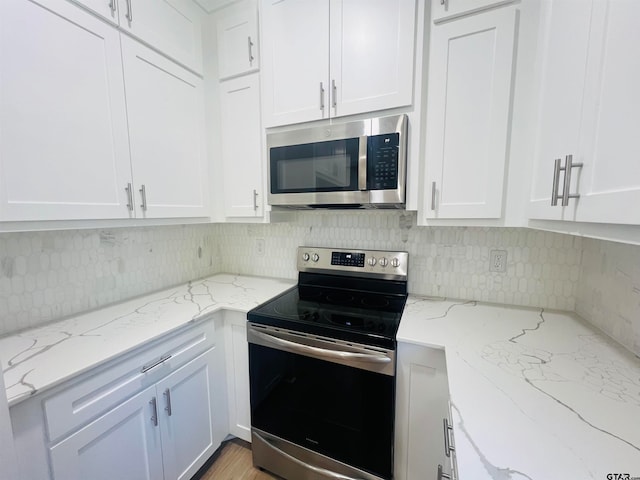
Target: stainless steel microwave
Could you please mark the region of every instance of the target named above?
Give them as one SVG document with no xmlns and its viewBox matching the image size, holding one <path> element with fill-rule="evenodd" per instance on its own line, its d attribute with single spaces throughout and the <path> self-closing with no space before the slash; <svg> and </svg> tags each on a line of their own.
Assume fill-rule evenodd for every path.
<svg viewBox="0 0 640 480">
<path fill-rule="evenodd" d="M 408 120 L 406 114 L 267 134 L 268 162 L 269 205 L 296 208 L 401 208 L 405 205 L 407 142 L 407 132 Z"/>
</svg>

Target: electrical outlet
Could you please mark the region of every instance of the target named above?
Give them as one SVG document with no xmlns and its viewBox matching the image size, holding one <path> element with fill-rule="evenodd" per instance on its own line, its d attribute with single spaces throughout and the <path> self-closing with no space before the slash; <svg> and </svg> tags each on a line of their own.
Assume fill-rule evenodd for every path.
<svg viewBox="0 0 640 480">
<path fill-rule="evenodd" d="M 255 254 L 258 256 L 264 256 L 265 250 L 265 239 L 263 238 L 256 238 L 255 241 L 254 246 Z"/>
<path fill-rule="evenodd" d="M 490 260 L 489 271 L 501 273 L 506 272 L 507 256 L 507 252 L 504 250 L 491 250 L 490 255 Z"/>
</svg>

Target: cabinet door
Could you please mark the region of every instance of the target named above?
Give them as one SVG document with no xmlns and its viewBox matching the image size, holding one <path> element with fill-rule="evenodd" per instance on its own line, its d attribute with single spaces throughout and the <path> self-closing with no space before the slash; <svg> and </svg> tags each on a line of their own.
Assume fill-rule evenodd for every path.
<svg viewBox="0 0 640 480">
<path fill-rule="evenodd" d="M 213 453 L 218 446 L 214 444 L 213 429 L 213 368 L 214 349 L 210 349 L 168 376 L 157 384 L 157 392 L 163 451 L 164 480 L 189 480 Z"/>
<path fill-rule="evenodd" d="M 204 149 L 204 105 L 202 89 L 202 79 L 130 38 L 122 36 L 122 46 L 129 125 L 133 179 L 136 185 L 136 205 L 139 209 L 140 215 L 148 218 L 169 217 L 194 217 L 207 215 L 205 198 Z M 146 202 L 140 191 L 144 187 Z"/>
<path fill-rule="evenodd" d="M 224 79 L 251 72 L 257 70 L 259 66 L 259 49 L 257 15 L 257 9 L 254 1 L 245 0 L 224 9 L 218 13 L 217 24 L 219 78 Z"/>
<path fill-rule="evenodd" d="M 204 14 L 192 0 L 119 0 L 119 10 L 120 28 L 162 52 L 171 58 L 197 73 L 202 73 L 202 18 Z"/>
<path fill-rule="evenodd" d="M 229 432 L 234 435 L 246 441 L 251 441 L 251 422 L 249 376 L 248 349 L 246 325 L 246 315 L 238 312 L 226 311 L 225 316 L 225 355 L 227 370 L 227 384 L 229 415 Z"/>
<path fill-rule="evenodd" d="M 155 387 L 150 387 L 136 395 L 64 440 L 50 448 L 52 476 L 54 480 L 104 480 L 123 479 L 154 480 L 163 479 L 161 436 L 157 421 L 156 411 L 152 402 L 155 397 Z"/>
<path fill-rule="evenodd" d="M 119 33 L 109 25 L 70 3 L 60 0 L 3 0 L 0 4 L 0 220 L 49 220 L 127 218 L 129 213 L 125 188 L 130 181 L 129 152 Z"/>
<path fill-rule="evenodd" d="M 342 116 L 408 105 L 412 103 L 413 68 L 414 58 L 415 0 L 330 0 L 330 38 L 331 116 Z"/>
<path fill-rule="evenodd" d="M 449 421 L 449 395 L 445 355 L 444 350 L 409 344 L 399 343 L 397 353 L 398 364 L 396 378 L 396 425 L 394 459 L 394 478 L 398 480 L 409 480 L 429 478 L 437 478 L 438 465 L 442 466 L 443 472 L 450 475 L 453 468 L 453 462 L 445 453 L 444 420 Z"/>
<path fill-rule="evenodd" d="M 544 2 L 541 14 L 539 38 L 541 44 L 537 67 L 540 78 L 540 88 L 538 118 L 538 128 L 535 151 L 529 217 L 537 219 L 574 219 L 576 202 L 571 199 L 568 207 L 562 207 L 560 200 L 556 206 L 551 206 L 551 196 L 553 188 L 555 159 L 561 159 L 564 165 L 566 155 L 573 155 L 576 162 L 586 161 L 578 150 L 580 134 L 582 127 L 582 108 L 585 89 L 585 74 L 589 49 L 589 40 L 592 15 L 592 1 L 584 0 L 555 0 Z M 563 178 L 561 174 L 558 179 L 561 191 Z M 571 188 L 576 192 L 576 181 Z"/>
<path fill-rule="evenodd" d="M 505 168 L 509 135 L 509 123 L 515 41 L 516 11 L 511 8 L 504 8 L 434 26 L 431 32 L 427 113 L 424 201 L 424 213 L 427 218 L 500 218 L 502 214 Z"/>
<path fill-rule="evenodd" d="M 259 73 L 226 81 L 220 84 L 221 97 L 222 139 L 225 217 L 251 217 L 262 216 L 264 199 L 262 184 L 262 137 L 260 119 L 260 110 Z"/>
<path fill-rule="evenodd" d="M 431 0 L 431 14 L 432 20 L 436 23 L 440 21 L 462 15 L 474 13 L 488 8 L 498 6 L 502 4 L 511 3 L 515 0 Z"/>
<path fill-rule="evenodd" d="M 266 127 L 321 119 L 329 117 L 328 93 L 330 88 L 328 79 L 329 63 L 329 0 L 262 0 L 263 24 L 263 48 L 262 57 L 263 81 L 263 120 Z"/>
<path fill-rule="evenodd" d="M 577 210 L 575 220 L 586 222 L 631 224 L 640 225 L 640 145 L 637 137 L 640 130 L 640 56 L 635 49 L 640 45 L 640 30 L 637 23 L 640 18 L 640 2 L 629 0 L 607 0 L 594 3 L 591 27 L 591 40 L 587 65 L 582 129 L 579 156 L 573 161 L 583 161 L 582 171 L 574 171 L 574 175 L 579 175 Z"/>
</svg>

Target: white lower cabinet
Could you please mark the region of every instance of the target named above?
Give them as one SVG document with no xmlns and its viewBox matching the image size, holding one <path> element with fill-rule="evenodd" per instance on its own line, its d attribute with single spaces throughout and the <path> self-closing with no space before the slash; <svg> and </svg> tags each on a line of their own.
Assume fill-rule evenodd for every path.
<svg viewBox="0 0 640 480">
<path fill-rule="evenodd" d="M 229 412 L 229 433 L 246 441 L 251 441 L 251 421 L 249 373 L 246 313 L 227 311 L 225 315 L 225 359 L 227 382 L 227 388 Z"/>
<path fill-rule="evenodd" d="M 445 350 L 405 343 L 398 343 L 397 352 L 396 402 L 394 466 L 394 480 L 415 480 L 434 479 L 455 478 L 455 461 L 453 454 L 453 435 L 450 427 L 449 395 L 445 354 Z"/>
<path fill-rule="evenodd" d="M 217 339 L 222 340 L 222 314 L 216 314 L 213 318 L 169 336 L 124 357 L 116 363 L 95 369 L 48 392 L 20 403 L 10 409 L 21 479 L 56 480 L 189 480 L 196 473 L 219 446 L 228 433 L 223 348 L 215 344 Z"/>
</svg>

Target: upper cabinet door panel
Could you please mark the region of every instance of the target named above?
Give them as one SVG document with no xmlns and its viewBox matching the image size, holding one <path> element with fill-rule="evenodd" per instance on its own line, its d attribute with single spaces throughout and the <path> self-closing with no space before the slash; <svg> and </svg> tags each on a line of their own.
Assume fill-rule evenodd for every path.
<svg viewBox="0 0 640 480">
<path fill-rule="evenodd" d="M 437 23 L 444 20 L 463 15 L 474 13 L 492 7 L 514 2 L 514 0 L 431 0 L 431 16 L 433 21 Z"/>
<path fill-rule="evenodd" d="M 206 179 L 204 163 L 204 108 L 202 79 L 132 39 L 123 36 L 122 45 L 128 111 L 133 178 L 138 189 L 144 185 L 146 197 L 142 199 L 142 192 L 136 191 L 137 205 L 146 204 L 141 213 L 144 217 L 194 217 L 207 216 L 204 183 Z"/>
<path fill-rule="evenodd" d="M 131 180 L 119 33 L 114 28 L 68 2 L 60 0 L 1 0 L 0 12 L 0 220 L 40 220 L 128 218 L 126 187 Z"/>
<path fill-rule="evenodd" d="M 331 17 L 330 23 L 331 53 L 331 116 L 340 116 L 408 105 L 412 103 L 413 68 L 414 61 L 415 0 L 332 0 L 330 5 Z"/>
<path fill-rule="evenodd" d="M 534 157 L 534 165 L 529 213 L 530 218 L 545 219 L 573 219 L 576 202 L 572 200 L 568 207 L 551 206 L 551 198 L 554 176 L 554 159 L 561 159 L 563 163 L 567 155 L 574 155 L 574 161 L 583 161 L 578 159 L 578 149 L 582 120 L 582 108 L 585 89 L 585 79 L 592 12 L 592 2 L 585 0 L 552 0 L 544 3 L 541 17 L 539 37 L 540 52 L 538 56 L 538 70 L 540 77 L 540 92 L 538 106 L 538 129 Z M 563 177 L 559 175 L 560 190 Z"/>
<path fill-rule="evenodd" d="M 585 89 L 584 127 L 581 133 L 581 151 L 585 153 L 575 160 L 584 162 L 580 176 L 579 195 L 576 220 L 588 222 L 634 224 L 640 224 L 640 147 L 637 136 L 640 129 L 640 59 L 636 49 L 640 42 L 640 30 L 637 23 L 640 18 L 640 2 L 632 0 L 609 0 L 594 3 L 592 31 Z"/>
<path fill-rule="evenodd" d="M 190 0 L 119 0 L 119 15 L 121 28 L 190 69 L 198 73 L 202 73 L 202 20 L 203 12 Z"/>
<path fill-rule="evenodd" d="M 262 0 L 263 24 L 263 51 L 262 59 L 263 75 L 264 127 L 328 118 L 329 110 L 328 100 L 329 42 L 329 0 Z"/>
<path fill-rule="evenodd" d="M 219 12 L 217 22 L 218 50 L 219 79 L 224 79 L 255 71 L 259 68 L 259 49 L 257 15 L 257 9 L 254 1 L 244 1 L 233 5 Z"/>
<path fill-rule="evenodd" d="M 512 85 L 512 71 L 515 43 L 516 9 L 508 8 L 459 19 L 433 27 L 431 37 L 427 117 L 425 184 L 429 194 L 425 195 L 426 218 L 500 218 L 502 214 L 503 190 L 508 142 L 510 129 L 509 122 Z"/>
</svg>

